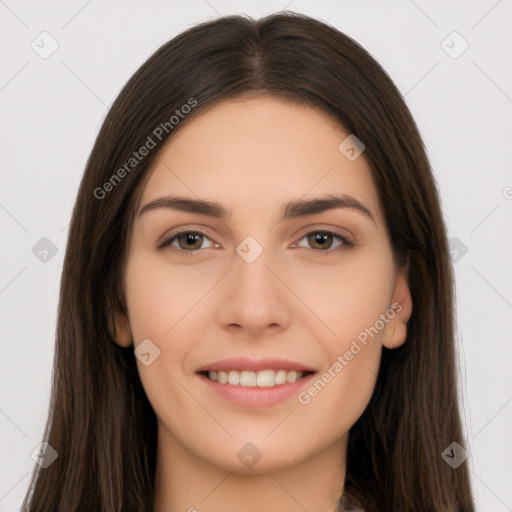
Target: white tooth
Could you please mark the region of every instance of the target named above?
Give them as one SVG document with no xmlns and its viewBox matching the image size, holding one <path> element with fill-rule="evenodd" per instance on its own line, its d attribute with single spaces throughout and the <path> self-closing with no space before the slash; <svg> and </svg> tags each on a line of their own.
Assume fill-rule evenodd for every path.
<svg viewBox="0 0 512 512">
<path fill-rule="evenodd" d="M 251 371 L 242 371 L 240 375 L 240 385 L 245 386 L 256 386 L 256 373 Z"/>
<path fill-rule="evenodd" d="M 208 375 L 210 379 L 224 384 L 228 383 L 232 385 L 267 387 L 272 387 L 276 385 L 281 385 L 287 383 L 292 383 L 302 378 L 303 372 L 299 371 L 273 370 L 263 370 L 258 372 L 248 371 L 241 372 L 234 370 L 229 371 L 209 371 Z"/>
<path fill-rule="evenodd" d="M 286 370 L 278 370 L 276 373 L 275 380 L 275 384 L 278 385 L 286 383 L 286 374 L 287 374 Z"/>
<path fill-rule="evenodd" d="M 286 377 L 286 382 L 288 383 L 292 383 L 296 381 L 297 379 L 297 372 L 295 371 L 288 371 Z"/>
<path fill-rule="evenodd" d="M 240 373 L 237 371 L 231 370 L 228 375 L 228 380 L 229 384 L 234 385 L 238 385 L 240 382 Z"/>
<path fill-rule="evenodd" d="M 275 385 L 275 374 L 273 370 L 266 370 L 262 371 L 258 371 L 256 376 L 257 380 L 257 386 L 264 387 L 270 387 Z"/>
</svg>

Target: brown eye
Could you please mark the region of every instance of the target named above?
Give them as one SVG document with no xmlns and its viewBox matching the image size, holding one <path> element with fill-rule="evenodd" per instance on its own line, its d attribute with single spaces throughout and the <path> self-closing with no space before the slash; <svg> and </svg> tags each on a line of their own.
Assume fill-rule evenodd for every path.
<svg viewBox="0 0 512 512">
<path fill-rule="evenodd" d="M 323 249 L 328 249 L 332 246 L 333 238 L 331 233 L 316 232 L 308 235 L 308 240 L 312 248 Z"/>
<path fill-rule="evenodd" d="M 180 250 L 184 252 L 190 252 L 201 249 L 205 239 L 210 240 L 205 234 L 197 231 L 185 230 L 177 233 L 172 233 L 158 244 L 158 249 L 163 249 L 168 247 L 179 251 Z M 211 244 L 206 247 L 210 247 L 214 244 Z"/>
<path fill-rule="evenodd" d="M 301 240 L 307 239 L 307 245 L 312 249 L 318 251 L 325 251 L 332 252 L 338 249 L 346 249 L 355 245 L 353 242 L 347 238 L 339 234 L 330 231 L 316 230 L 318 231 L 313 231 L 305 235 Z M 305 247 L 301 245 L 300 247 Z"/>
<path fill-rule="evenodd" d="M 200 233 L 186 232 L 187 233 L 181 234 L 176 237 L 178 241 L 179 247 L 186 250 L 187 249 L 195 250 L 200 248 L 202 243 L 203 237 Z"/>
</svg>

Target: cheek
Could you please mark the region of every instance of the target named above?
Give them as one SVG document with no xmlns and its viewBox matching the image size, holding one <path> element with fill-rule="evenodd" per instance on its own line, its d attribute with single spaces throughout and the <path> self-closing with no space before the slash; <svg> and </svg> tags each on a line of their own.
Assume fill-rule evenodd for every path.
<svg viewBox="0 0 512 512">
<path fill-rule="evenodd" d="M 140 251 L 131 258 L 126 272 L 126 291 L 130 322 L 135 342 L 147 338 L 155 338 L 156 343 L 162 343 L 171 337 L 174 328 L 201 297 L 211 281 L 206 272 L 201 276 L 201 268 L 190 272 L 169 264 L 161 257 L 156 258 L 149 252 Z"/>
<path fill-rule="evenodd" d="M 326 356 L 326 362 L 317 380 L 306 391 L 301 402 L 323 418 L 326 424 L 336 423 L 339 410 L 350 416 L 345 425 L 350 427 L 364 410 L 373 392 L 381 358 L 381 340 L 386 324 L 390 317 L 386 315 L 393 294 L 394 274 L 392 254 L 382 250 L 373 252 L 367 251 L 359 256 L 348 259 L 335 270 L 331 268 L 318 269 L 301 279 L 301 292 L 322 322 L 315 318 L 309 321 L 310 327 L 318 332 L 317 338 Z"/>
<path fill-rule="evenodd" d="M 182 329 L 186 325 L 187 313 L 198 300 L 198 291 L 188 283 L 183 274 L 162 262 L 157 261 L 149 255 L 141 251 L 129 261 L 126 276 L 126 294 L 131 329 L 135 348 L 144 340 L 149 339 L 159 349 L 159 355 L 149 367 L 136 360 L 140 376 L 149 398 L 153 386 L 159 386 L 165 381 L 172 379 L 166 370 L 179 379 L 182 374 L 182 364 L 193 340 L 190 336 L 184 335 Z M 180 343 L 172 342 L 180 333 Z"/>
<path fill-rule="evenodd" d="M 339 256 L 339 264 L 321 265 L 311 264 L 309 269 L 292 268 L 290 276 L 295 275 L 296 293 L 315 315 L 309 314 L 304 316 L 312 326 L 316 323 L 316 330 L 326 349 L 330 354 L 344 352 L 348 344 L 361 333 L 375 325 L 381 314 L 386 313 L 392 298 L 394 279 L 394 266 L 391 252 L 385 251 L 382 245 L 374 251 L 367 250 L 349 253 Z"/>
<path fill-rule="evenodd" d="M 182 326 L 181 319 L 185 320 L 185 315 L 194 297 L 197 303 L 197 294 L 193 294 L 189 287 L 184 286 L 183 279 L 176 270 L 155 260 L 151 254 L 140 251 L 130 259 L 126 274 L 126 294 L 131 329 L 135 348 L 148 338 L 155 347 L 159 355 L 147 366 L 140 359 L 136 360 L 139 376 L 147 397 L 158 417 L 167 416 L 169 410 L 185 410 L 188 399 L 187 395 L 181 391 L 178 383 L 183 381 L 182 363 L 190 349 L 186 336 L 182 336 L 179 343 L 173 343 Z"/>
</svg>

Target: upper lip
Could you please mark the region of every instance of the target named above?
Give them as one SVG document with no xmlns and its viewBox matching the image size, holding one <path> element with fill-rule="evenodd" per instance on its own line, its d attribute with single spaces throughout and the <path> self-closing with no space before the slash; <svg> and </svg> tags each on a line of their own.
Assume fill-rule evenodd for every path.
<svg viewBox="0 0 512 512">
<path fill-rule="evenodd" d="M 298 362 L 281 358 L 273 358 L 243 357 L 239 356 L 219 359 L 213 362 L 200 367 L 196 371 L 196 373 L 208 371 L 230 370 L 241 371 L 245 370 L 252 371 L 257 371 L 270 369 L 275 370 L 300 371 L 305 372 L 315 372 L 316 370 L 308 366 Z"/>
</svg>

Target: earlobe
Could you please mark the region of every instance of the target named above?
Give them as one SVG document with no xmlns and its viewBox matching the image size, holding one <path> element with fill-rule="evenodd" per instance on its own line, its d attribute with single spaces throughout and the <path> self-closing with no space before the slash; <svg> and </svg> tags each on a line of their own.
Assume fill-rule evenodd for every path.
<svg viewBox="0 0 512 512">
<path fill-rule="evenodd" d="M 113 340 L 119 345 L 123 347 L 128 347 L 132 344 L 133 340 L 130 327 L 127 318 L 123 315 L 116 311 L 114 321 L 109 318 L 109 333 Z"/>
<path fill-rule="evenodd" d="M 391 302 L 391 307 L 394 311 L 394 316 L 389 315 L 390 319 L 385 327 L 382 339 L 382 344 L 387 348 L 392 349 L 397 348 L 405 343 L 407 336 L 407 324 L 412 313 L 412 301 L 408 281 L 408 264 L 399 270 L 396 280 L 393 296 Z"/>
</svg>

